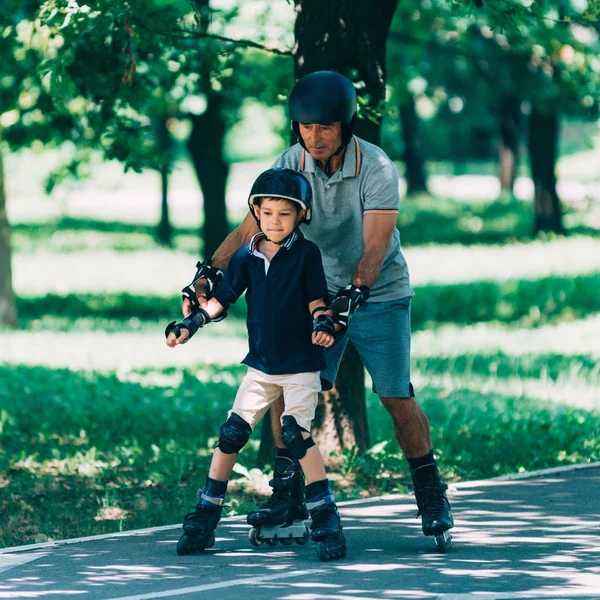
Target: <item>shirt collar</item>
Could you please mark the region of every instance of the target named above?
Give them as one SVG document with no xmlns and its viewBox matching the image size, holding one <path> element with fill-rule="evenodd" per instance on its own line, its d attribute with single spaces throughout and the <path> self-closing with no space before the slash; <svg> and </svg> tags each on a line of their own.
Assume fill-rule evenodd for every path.
<svg viewBox="0 0 600 600">
<path fill-rule="evenodd" d="M 347 144 L 343 163 L 341 171 L 341 177 L 344 178 L 355 177 L 357 173 L 357 147 L 358 143 L 357 139 L 354 135 L 348 144 Z M 316 163 L 308 151 L 301 149 L 304 154 L 304 172 L 316 173 Z M 338 171 L 331 177 L 334 177 L 340 172 Z"/>
<path fill-rule="evenodd" d="M 259 244 L 263 239 L 267 239 L 267 236 L 261 231 L 254 235 L 249 244 L 249 254 L 255 254 L 258 252 L 258 248 Z M 299 237 L 297 232 L 295 229 L 288 238 L 281 246 L 284 248 L 289 250 Z"/>
</svg>

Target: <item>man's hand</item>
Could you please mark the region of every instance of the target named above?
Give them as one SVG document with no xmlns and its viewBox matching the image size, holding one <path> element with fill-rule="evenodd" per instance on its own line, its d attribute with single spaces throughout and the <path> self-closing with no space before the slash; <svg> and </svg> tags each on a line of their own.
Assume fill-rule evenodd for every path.
<svg viewBox="0 0 600 600">
<path fill-rule="evenodd" d="M 211 259 L 206 261 L 197 263 L 197 271 L 192 281 L 192 283 L 182 289 L 182 312 L 184 317 L 188 317 L 193 312 L 199 308 L 206 309 L 207 300 L 212 297 L 223 277 L 223 271 L 211 265 Z"/>
<path fill-rule="evenodd" d="M 344 328 L 348 327 L 351 318 L 358 308 L 370 297 L 370 290 L 367 286 L 363 285 L 359 287 L 353 284 L 347 286 L 339 290 L 334 300 L 329 308 L 333 315 L 333 320 Z"/>
<path fill-rule="evenodd" d="M 199 307 L 206 310 L 208 305 L 207 288 L 207 279 L 201 279 L 193 286 L 187 286 L 194 288 L 194 294 L 198 305 L 194 308 L 189 298 L 183 295 L 182 307 L 182 311 L 184 318 L 189 316 L 189 314 Z"/>
</svg>

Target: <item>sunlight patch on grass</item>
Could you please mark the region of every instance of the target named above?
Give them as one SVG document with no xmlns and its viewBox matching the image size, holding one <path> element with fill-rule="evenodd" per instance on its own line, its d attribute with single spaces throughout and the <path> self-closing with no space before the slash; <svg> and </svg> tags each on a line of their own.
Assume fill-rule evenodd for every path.
<svg viewBox="0 0 600 600">
<path fill-rule="evenodd" d="M 444 325 L 413 333 L 411 351 L 413 356 L 451 356 L 480 352 L 488 354 L 497 351 L 516 356 L 539 353 L 574 354 L 588 354 L 600 358 L 600 313 L 585 319 L 548 325 L 533 329 L 524 328 L 516 329 L 504 324 L 490 323 L 481 323 L 473 325 Z"/>
<path fill-rule="evenodd" d="M 113 249 L 87 250 L 75 253 L 42 250 L 34 253 L 16 254 L 13 258 L 14 287 L 17 295 L 32 296 L 53 293 L 59 294 L 127 291 L 131 293 L 147 293 L 169 296 L 177 293 L 194 276 L 196 259 L 186 251 L 155 248 L 124 253 Z M 553 275 L 568 275 L 587 274 L 600 271 L 600 240 L 589 237 L 581 236 L 549 242 L 516 243 L 506 246 L 429 245 L 424 247 L 411 247 L 404 250 L 411 274 L 411 283 L 417 286 L 433 283 L 459 283 L 481 281 L 501 281 L 516 279 L 536 280 Z"/>
<path fill-rule="evenodd" d="M 226 365 L 241 361 L 248 352 L 248 345 L 245 338 L 225 338 L 213 335 L 205 328 L 188 344 L 173 349 L 165 346 L 164 327 L 153 333 L 116 333 L 108 334 L 102 331 L 78 333 L 31 332 L 27 331 L 2 333 L 2 342 L 0 346 L 0 363 L 13 364 L 40 365 L 58 368 L 106 372 L 116 370 L 123 372 L 142 367 L 163 368 L 171 366 L 188 367 L 204 362 Z"/>
</svg>

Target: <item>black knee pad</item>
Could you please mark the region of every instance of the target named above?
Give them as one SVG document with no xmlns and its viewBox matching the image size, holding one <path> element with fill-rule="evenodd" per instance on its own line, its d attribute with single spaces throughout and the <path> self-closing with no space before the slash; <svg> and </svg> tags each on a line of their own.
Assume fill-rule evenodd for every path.
<svg viewBox="0 0 600 600">
<path fill-rule="evenodd" d="M 233 413 L 220 428 L 220 435 L 217 447 L 225 454 L 231 454 L 238 453 L 245 445 L 248 441 L 252 430 L 249 424 L 237 414 Z"/>
<path fill-rule="evenodd" d="M 283 443 L 289 450 L 293 458 L 298 460 L 304 457 L 309 447 L 316 446 L 311 436 L 303 440 L 302 432 L 307 430 L 300 427 L 293 416 L 285 415 L 282 420 L 282 439 Z"/>
</svg>

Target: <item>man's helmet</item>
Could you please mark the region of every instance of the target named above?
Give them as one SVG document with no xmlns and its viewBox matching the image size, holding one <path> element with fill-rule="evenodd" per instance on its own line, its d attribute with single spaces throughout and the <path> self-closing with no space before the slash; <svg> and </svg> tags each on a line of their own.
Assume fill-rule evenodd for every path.
<svg viewBox="0 0 600 600">
<path fill-rule="evenodd" d="M 332 71 L 318 71 L 307 75 L 299 80 L 291 91 L 289 98 L 289 114 L 294 132 L 304 147 L 304 143 L 299 132 L 299 123 L 306 123 L 326 125 L 338 121 L 342 121 L 342 145 L 348 144 L 351 138 L 357 110 L 357 102 L 355 89 L 352 83 L 347 78 L 340 74 Z"/>
<path fill-rule="evenodd" d="M 312 190 L 310 184 L 306 178 L 298 172 L 291 169 L 283 168 L 272 168 L 261 173 L 253 184 L 248 200 L 249 208 L 258 223 L 257 215 L 254 210 L 255 200 L 262 197 L 282 198 L 297 203 L 300 207 L 306 211 L 303 222 L 309 224 L 312 217 Z"/>
</svg>

